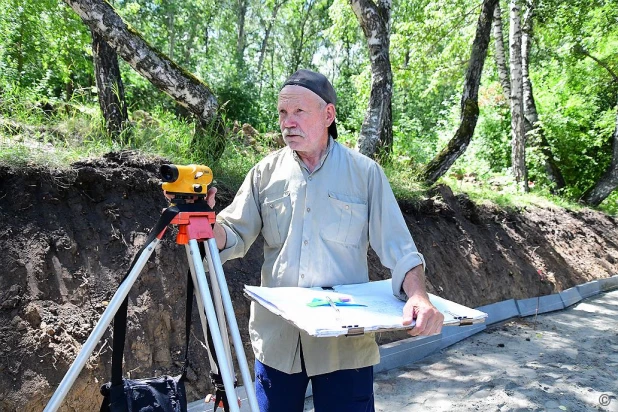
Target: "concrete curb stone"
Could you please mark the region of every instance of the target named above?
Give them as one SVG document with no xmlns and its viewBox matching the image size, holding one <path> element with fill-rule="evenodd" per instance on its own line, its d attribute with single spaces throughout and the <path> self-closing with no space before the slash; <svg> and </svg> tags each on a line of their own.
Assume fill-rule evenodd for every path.
<svg viewBox="0 0 618 412">
<path fill-rule="evenodd" d="M 512 318 L 519 316 L 519 311 L 515 300 L 513 299 L 503 301 L 494 303 L 476 308 L 476 309 L 489 314 L 485 321 L 485 325 L 490 325 L 496 323 Z"/>
<path fill-rule="evenodd" d="M 568 307 L 573 305 L 581 301 L 582 297 L 579 292 L 576 286 L 565 290 L 559 293 L 565 307 Z"/>
<path fill-rule="evenodd" d="M 583 299 L 593 296 L 599 293 L 601 289 L 600 286 L 600 282 L 595 280 L 595 281 L 588 282 L 581 285 L 576 286 L 579 292 Z"/>
<path fill-rule="evenodd" d="M 618 275 L 614 275 L 614 276 L 608 278 L 600 279 L 597 281 L 599 282 L 601 291 L 605 292 L 618 288 Z"/>
<path fill-rule="evenodd" d="M 559 294 L 554 294 L 550 295 L 542 296 L 536 298 L 522 299 L 516 301 L 520 316 L 523 317 L 564 309 L 564 304 Z"/>
</svg>

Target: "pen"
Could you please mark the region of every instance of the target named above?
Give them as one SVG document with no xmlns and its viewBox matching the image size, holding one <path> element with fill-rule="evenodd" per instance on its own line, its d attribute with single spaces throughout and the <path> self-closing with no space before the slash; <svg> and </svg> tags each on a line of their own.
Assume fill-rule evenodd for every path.
<svg viewBox="0 0 618 412">
<path fill-rule="evenodd" d="M 326 299 L 331 307 L 336 311 L 336 320 L 339 322 L 341 322 L 340 314 L 340 310 L 339 309 L 330 297 L 331 296 L 326 296 Z"/>
</svg>

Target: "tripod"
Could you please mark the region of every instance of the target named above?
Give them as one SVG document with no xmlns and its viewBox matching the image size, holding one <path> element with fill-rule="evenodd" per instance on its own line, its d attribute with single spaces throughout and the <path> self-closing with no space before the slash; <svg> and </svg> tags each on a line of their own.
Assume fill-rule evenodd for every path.
<svg viewBox="0 0 618 412">
<path fill-rule="evenodd" d="M 171 223 L 178 226 L 177 243 L 185 246 L 188 261 L 201 321 L 205 342 L 208 342 L 206 326 L 210 328 L 213 344 L 229 405 L 231 412 L 237 412 L 241 409 L 235 399 L 234 373 L 226 324 L 226 319 L 229 324 L 233 344 L 250 406 L 251 412 L 259 412 L 257 401 L 233 308 L 212 228 L 215 221 L 215 214 L 204 204 L 198 203 L 182 212 L 175 205 L 164 211 L 164 215 L 173 216 Z M 56 412 L 111 322 L 146 263 L 165 233 L 167 223 L 156 225 L 151 234 L 152 239 L 140 253 L 126 277 L 117 290 L 103 314 L 45 408 L 43 412 Z M 215 303 L 211 295 L 198 242 L 205 242 L 205 256 L 209 270 Z"/>
</svg>

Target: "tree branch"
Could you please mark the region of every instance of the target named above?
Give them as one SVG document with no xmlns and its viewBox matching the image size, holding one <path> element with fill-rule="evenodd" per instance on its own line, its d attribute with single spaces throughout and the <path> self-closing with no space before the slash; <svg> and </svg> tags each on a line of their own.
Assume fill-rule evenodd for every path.
<svg viewBox="0 0 618 412">
<path fill-rule="evenodd" d="M 591 54 L 580 44 L 576 44 L 573 49 L 574 53 L 583 55 L 590 58 L 602 67 L 605 68 L 612 77 L 614 82 L 618 82 L 618 75 L 610 68 L 608 64 L 599 59 Z"/>
</svg>

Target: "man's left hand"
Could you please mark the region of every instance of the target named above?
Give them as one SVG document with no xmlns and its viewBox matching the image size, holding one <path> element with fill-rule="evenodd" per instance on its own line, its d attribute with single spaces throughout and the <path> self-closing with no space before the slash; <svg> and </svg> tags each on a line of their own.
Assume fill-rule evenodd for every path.
<svg viewBox="0 0 618 412">
<path fill-rule="evenodd" d="M 444 315 L 437 310 L 432 304 L 426 291 L 424 269 L 422 265 L 418 265 L 407 273 L 402 285 L 402 287 L 408 298 L 403 310 L 403 325 L 409 325 L 416 319 L 415 327 L 407 332 L 412 336 L 425 336 L 437 334 L 441 332 L 444 319 Z"/>
<path fill-rule="evenodd" d="M 413 296 L 407 300 L 403 310 L 403 325 L 410 325 L 414 319 L 416 322 L 414 328 L 408 331 L 409 336 L 426 336 L 440 333 L 443 325 L 444 315 L 441 313 L 426 299 Z"/>
</svg>

